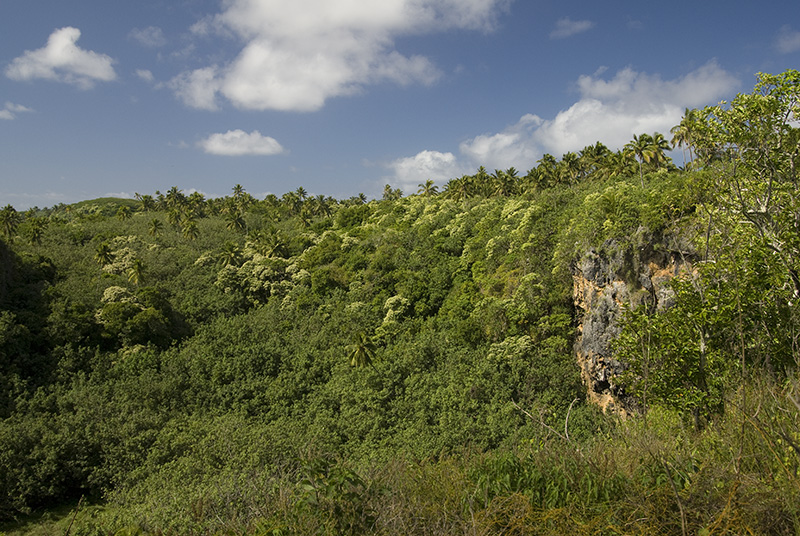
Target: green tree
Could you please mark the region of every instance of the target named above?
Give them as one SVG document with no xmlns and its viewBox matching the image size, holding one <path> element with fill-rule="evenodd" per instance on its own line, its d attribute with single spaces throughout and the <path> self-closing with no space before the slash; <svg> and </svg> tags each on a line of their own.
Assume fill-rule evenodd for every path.
<svg viewBox="0 0 800 536">
<path fill-rule="evenodd" d="M 639 171 L 642 187 L 644 187 L 643 172 L 643 167 L 644 163 L 649 163 L 656 155 L 652 143 L 652 137 L 647 134 L 643 134 L 639 135 L 634 135 L 633 140 L 624 146 L 624 151 L 634 156 L 638 162 Z"/>
<path fill-rule="evenodd" d="M 124 221 L 130 218 L 131 214 L 131 210 L 129 206 L 125 205 L 121 205 L 118 209 L 116 213 L 117 217 L 120 221 Z"/>
<path fill-rule="evenodd" d="M 35 217 L 29 219 L 27 232 L 29 241 L 32 245 L 37 245 L 41 244 L 43 235 L 49 224 L 49 220 L 43 217 Z"/>
<path fill-rule="evenodd" d="M 402 198 L 402 192 L 399 188 L 397 189 L 392 189 L 391 185 L 386 184 L 383 191 L 383 200 L 393 201 Z"/>
<path fill-rule="evenodd" d="M 127 275 L 129 282 L 135 285 L 139 285 L 143 279 L 144 273 L 144 263 L 139 259 L 137 258 L 132 261 L 130 268 L 128 268 Z"/>
<path fill-rule="evenodd" d="M 182 226 L 182 234 L 184 238 L 188 240 L 193 241 L 197 239 L 199 235 L 199 230 L 196 222 L 192 220 L 187 220 Z"/>
<path fill-rule="evenodd" d="M 135 192 L 134 198 L 140 201 L 141 205 L 140 209 L 144 212 L 148 212 L 156 209 L 156 203 L 152 195 L 147 194 L 143 195 Z"/>
<path fill-rule="evenodd" d="M 705 108 L 700 114 L 703 120 L 702 132 L 697 134 L 696 144 L 706 159 L 706 165 L 714 168 L 722 180 L 721 201 L 723 209 L 732 215 L 733 219 L 747 221 L 754 233 L 753 240 L 768 250 L 773 261 L 782 266 L 787 280 L 792 286 L 796 297 L 800 297 L 800 197 L 798 193 L 798 168 L 800 164 L 800 128 L 796 125 L 800 115 L 800 71 L 790 70 L 779 75 L 759 74 L 753 93 L 739 95 L 728 105 L 723 104 Z"/>
<path fill-rule="evenodd" d="M 157 218 L 153 218 L 150 222 L 148 228 L 148 232 L 151 236 L 155 237 L 159 236 L 163 231 L 163 224 L 161 220 Z"/>
<path fill-rule="evenodd" d="M 428 197 L 438 194 L 438 188 L 435 184 L 433 180 L 429 179 L 422 183 L 418 184 L 418 189 L 417 193 L 422 195 Z"/>
<path fill-rule="evenodd" d="M 8 204 L 0 210 L 0 226 L 4 235 L 9 242 L 12 241 L 18 227 L 21 221 L 21 216 L 14 208 L 12 205 Z"/>
<path fill-rule="evenodd" d="M 356 341 L 347 346 L 345 350 L 350 361 L 351 366 L 361 368 L 369 366 L 374 368 L 373 361 L 375 357 L 376 346 L 372 339 L 363 332 L 360 332 L 356 337 Z"/>
<path fill-rule="evenodd" d="M 691 166 L 694 162 L 694 156 L 692 147 L 693 143 L 694 131 L 696 128 L 698 110 L 686 108 L 683 116 L 679 124 L 673 127 L 670 132 L 673 136 L 670 141 L 672 147 L 679 147 L 683 149 L 684 153 L 684 167 L 687 167 L 686 156 L 687 149 L 689 153 L 689 163 Z"/>
<path fill-rule="evenodd" d="M 95 256 L 94 257 L 97 263 L 101 266 L 105 266 L 109 264 L 113 261 L 114 257 L 113 251 L 111 249 L 110 245 L 106 242 L 101 242 L 96 248 Z"/>
<path fill-rule="evenodd" d="M 238 246 L 232 242 L 226 242 L 223 247 L 222 251 L 217 256 L 224 267 L 225 266 L 238 266 L 241 260 L 241 252 Z"/>
</svg>

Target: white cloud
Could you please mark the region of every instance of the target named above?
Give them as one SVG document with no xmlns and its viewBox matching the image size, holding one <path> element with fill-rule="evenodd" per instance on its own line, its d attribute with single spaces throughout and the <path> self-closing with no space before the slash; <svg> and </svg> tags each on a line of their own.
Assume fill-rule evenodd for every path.
<svg viewBox="0 0 800 536">
<path fill-rule="evenodd" d="M 82 49 L 75 44 L 82 34 L 77 28 L 65 27 L 56 30 L 50 35 L 46 46 L 37 50 L 27 51 L 12 61 L 5 71 L 6 76 L 15 80 L 47 79 L 72 84 L 84 89 L 90 88 L 98 81 L 112 81 L 117 78 L 113 66 L 114 60 L 106 55 Z"/>
<path fill-rule="evenodd" d="M 583 20 L 574 21 L 567 17 L 557 21 L 555 29 L 551 32 L 550 37 L 552 39 L 560 39 L 568 37 L 587 31 L 596 25 L 593 21 Z"/>
<path fill-rule="evenodd" d="M 610 78 L 602 78 L 603 69 L 592 75 L 581 76 L 576 83 L 581 99 L 551 119 L 544 119 L 532 114 L 525 114 L 514 124 L 497 133 L 485 133 L 462 142 L 459 147 L 459 156 L 431 151 L 424 151 L 415 156 L 396 160 L 387 166 L 395 172 L 391 183 L 409 184 L 420 178 L 433 178 L 424 176 L 429 166 L 442 172 L 434 178 L 452 178 L 460 175 L 467 169 L 474 171 L 480 164 L 491 170 L 515 167 L 519 170 L 529 170 L 545 152 L 558 157 L 569 151 L 577 151 L 599 141 L 615 151 L 631 140 L 634 134 L 660 132 L 668 136 L 670 128 L 679 123 L 686 107 L 693 108 L 715 103 L 734 92 L 739 81 L 713 61 L 680 78 L 665 81 L 659 76 L 635 71 L 630 68 L 623 69 Z M 447 164 L 436 168 L 431 164 L 439 161 Z"/>
<path fill-rule="evenodd" d="M 147 82 L 153 82 L 154 80 L 154 76 L 152 72 L 148 70 L 144 69 L 137 69 L 135 72 L 138 77 L 143 80 Z"/>
<path fill-rule="evenodd" d="M 258 155 L 275 155 L 285 152 L 284 148 L 272 137 L 264 136 L 257 130 L 248 134 L 242 130 L 238 129 L 222 133 L 216 133 L 199 142 L 200 147 L 208 154 L 231 156 Z"/>
<path fill-rule="evenodd" d="M 800 50 L 800 31 L 796 31 L 786 24 L 780 30 L 775 42 L 777 50 L 782 53 L 791 53 Z"/>
<path fill-rule="evenodd" d="M 543 123 L 542 119 L 532 114 L 526 114 L 515 124 L 507 128 L 502 132 L 494 134 L 482 134 L 470 140 L 461 143 L 459 148 L 461 153 L 471 162 L 484 166 L 488 169 L 503 169 L 509 167 L 508 162 L 531 162 L 538 158 L 537 146 L 527 143 L 532 133 Z"/>
<path fill-rule="evenodd" d="M 462 169 L 454 154 L 425 150 L 412 157 L 401 158 L 393 161 L 387 167 L 393 170 L 394 174 L 390 179 L 395 185 L 408 192 L 415 191 L 418 185 L 428 180 L 433 180 L 440 183 L 445 182 L 453 177 L 463 175 L 467 171 Z"/>
<path fill-rule="evenodd" d="M 163 46 L 167 43 L 166 37 L 164 35 L 163 31 L 160 27 L 150 26 L 143 29 L 135 28 L 130 32 L 129 37 L 135 40 L 144 46 L 151 48 L 155 48 Z"/>
<path fill-rule="evenodd" d="M 7 101 L 2 109 L 0 109 L 0 119 L 7 120 L 12 120 L 16 118 L 16 115 L 20 113 L 33 112 L 34 110 L 25 106 L 13 103 Z"/>
<path fill-rule="evenodd" d="M 185 72 L 171 80 L 168 85 L 185 104 L 192 107 L 209 110 L 214 110 L 219 109 L 216 100 L 216 95 L 219 90 L 221 85 L 217 77 L 217 68 L 214 66 L 200 69 L 189 72 Z"/>
<path fill-rule="evenodd" d="M 353 94 L 369 84 L 387 81 L 403 84 L 431 84 L 439 78 L 441 72 L 424 56 L 406 56 L 394 49 L 394 38 L 404 35 L 438 32 L 454 29 L 489 30 L 495 25 L 497 13 L 508 5 L 509 0 L 383 0 L 379 2 L 365 2 L 357 0 L 295 0 L 291 3 L 254 0 L 228 0 L 222 13 L 213 18 L 200 21 L 192 30 L 195 35 L 232 34 L 245 43 L 237 57 L 221 66 L 212 66 L 181 74 L 170 83 L 176 93 L 188 106 L 209 109 L 216 109 L 218 94 L 244 109 L 310 111 L 320 109 L 328 98 Z"/>
</svg>

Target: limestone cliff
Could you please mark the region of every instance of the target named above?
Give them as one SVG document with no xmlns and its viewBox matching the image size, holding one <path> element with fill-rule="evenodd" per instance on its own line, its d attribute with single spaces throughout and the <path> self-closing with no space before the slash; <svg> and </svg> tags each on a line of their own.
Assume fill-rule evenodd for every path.
<svg viewBox="0 0 800 536">
<path fill-rule="evenodd" d="M 686 244 L 666 244 L 664 240 L 633 249 L 620 247 L 616 242 L 608 242 L 598 249 L 590 249 L 577 262 L 573 269 L 573 295 L 578 321 L 578 333 L 575 349 L 583 381 L 587 389 L 587 398 L 606 410 L 624 415 L 636 408 L 636 402 L 626 395 L 618 382 L 626 366 L 613 357 L 612 342 L 619 333 L 619 321 L 626 308 L 644 306 L 656 311 L 669 307 L 675 297 L 667 283 L 683 270 L 689 269 L 694 256 Z"/>
</svg>

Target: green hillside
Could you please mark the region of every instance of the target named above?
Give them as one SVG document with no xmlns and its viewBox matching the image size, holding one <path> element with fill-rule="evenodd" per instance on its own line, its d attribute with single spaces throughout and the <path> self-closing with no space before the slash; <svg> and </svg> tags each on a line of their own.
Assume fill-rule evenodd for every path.
<svg viewBox="0 0 800 536">
<path fill-rule="evenodd" d="M 557 159 L 547 154 L 523 175 L 513 168 L 455 178 L 440 190 L 430 181 L 405 194 L 388 186 L 382 199 L 312 197 L 303 188 L 259 201 L 236 184 L 227 198 L 210 199 L 173 188 L 127 200 L 106 198 L 21 213 L 8 205 L 0 211 L 0 517 L 0 534 L 796 534 L 800 533 L 800 350 L 800 197 L 798 193 L 800 72 L 761 76 L 754 91 L 717 107 L 689 111 L 670 137 L 687 151 L 687 164 L 679 169 L 665 156 L 669 141 L 659 133 L 637 135 L 623 151 L 611 152 L 601 142 Z M 616 374 L 606 378 L 619 411 L 604 414 L 595 404 L 576 359 L 576 346 L 593 334 L 577 301 L 577 286 L 601 281 L 622 296 L 609 302 Z M 638 275 L 643 263 L 668 272 L 655 258 L 675 261 L 660 302 Z M 587 255 L 603 260 L 609 274 L 587 281 L 580 267 Z"/>
</svg>

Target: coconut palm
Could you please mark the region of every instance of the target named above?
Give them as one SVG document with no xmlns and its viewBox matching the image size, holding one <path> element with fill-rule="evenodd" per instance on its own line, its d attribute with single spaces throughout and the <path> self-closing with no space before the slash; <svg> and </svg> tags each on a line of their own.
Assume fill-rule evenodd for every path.
<svg viewBox="0 0 800 536">
<path fill-rule="evenodd" d="M 197 239 L 199 235 L 199 230 L 195 221 L 193 220 L 186 220 L 182 225 L 182 234 L 185 239 L 193 241 Z"/>
<path fill-rule="evenodd" d="M 374 368 L 373 361 L 375 354 L 376 347 L 372 339 L 362 332 L 356 336 L 356 341 L 345 348 L 350 361 L 351 366 L 361 368 L 368 366 Z"/>
<path fill-rule="evenodd" d="M 624 150 L 635 157 L 639 164 L 639 173 L 642 186 L 644 189 L 643 172 L 643 164 L 646 162 L 650 162 L 655 156 L 652 145 L 652 137 L 647 134 L 642 134 L 638 136 L 634 134 L 633 140 L 624 146 Z"/>
<path fill-rule="evenodd" d="M 47 219 L 42 217 L 35 217 L 28 220 L 28 234 L 29 242 L 33 245 L 37 245 L 41 244 L 42 237 L 49 223 Z"/>
<path fill-rule="evenodd" d="M 97 263 L 101 266 L 105 266 L 109 264 L 113 261 L 114 257 L 113 251 L 111 249 L 110 245 L 106 242 L 101 242 L 96 248 L 96 252 L 94 257 Z"/>
<path fill-rule="evenodd" d="M 116 213 L 117 218 L 121 221 L 124 221 L 130 218 L 131 214 L 131 210 L 129 206 L 125 205 L 121 205 L 118 209 Z"/>
<path fill-rule="evenodd" d="M 223 266 L 238 266 L 241 259 L 241 253 L 239 248 L 234 242 L 226 242 L 223 246 L 222 250 L 217 256 Z"/>
<path fill-rule="evenodd" d="M 671 146 L 670 144 L 661 133 L 655 132 L 651 137 L 651 152 L 654 156 L 650 159 L 657 167 L 661 167 L 662 165 L 666 165 L 669 159 L 666 154 L 666 151 L 670 150 Z"/>
<path fill-rule="evenodd" d="M 2 209 L 0 209 L 0 226 L 4 235 L 9 242 L 12 241 L 14 235 L 21 220 L 21 216 L 12 205 L 8 204 Z"/>
<path fill-rule="evenodd" d="M 147 194 L 143 195 L 135 192 L 135 198 L 141 203 L 140 210 L 146 212 L 156 209 L 156 203 L 152 195 Z"/>
<path fill-rule="evenodd" d="M 170 188 L 165 197 L 165 202 L 167 207 L 171 208 L 178 209 L 182 207 L 186 204 L 186 197 L 181 190 L 174 186 Z"/>
<path fill-rule="evenodd" d="M 435 185 L 433 180 L 429 179 L 422 183 L 418 184 L 419 188 L 417 193 L 426 196 L 424 197 L 429 197 L 438 193 L 438 187 Z"/>
<path fill-rule="evenodd" d="M 555 157 L 550 154 L 546 153 L 537 162 L 538 165 L 536 169 L 537 171 L 538 187 L 543 188 L 547 188 L 552 186 L 557 183 L 559 176 L 558 163 Z"/>
<path fill-rule="evenodd" d="M 626 176 L 635 173 L 637 163 L 632 154 L 622 151 L 616 151 L 607 155 L 598 169 L 597 174 L 602 180 L 615 178 L 621 176 Z"/>
<path fill-rule="evenodd" d="M 696 127 L 696 122 L 697 110 L 686 108 L 683 116 L 679 124 L 673 127 L 670 131 L 673 135 L 671 142 L 672 147 L 687 148 L 683 150 L 684 154 L 684 167 L 686 167 L 686 149 L 689 153 L 690 165 L 694 165 L 694 156 L 692 147 L 694 131 Z"/>
<path fill-rule="evenodd" d="M 242 213 L 237 210 L 231 210 L 225 213 L 226 226 L 227 230 L 243 232 L 246 231 L 247 226 Z"/>
<path fill-rule="evenodd" d="M 563 182 L 567 184 L 573 184 L 577 182 L 582 173 L 582 166 L 579 156 L 573 152 L 567 152 L 562 157 L 559 167 L 560 182 Z"/>
<path fill-rule="evenodd" d="M 155 237 L 160 235 L 163 230 L 163 224 L 159 218 L 153 218 L 149 225 L 148 231 L 151 236 Z"/>
<path fill-rule="evenodd" d="M 144 271 L 144 265 L 140 259 L 136 258 L 133 261 L 130 267 L 127 272 L 128 279 L 132 284 L 137 285 L 141 282 L 143 277 Z"/>
</svg>

